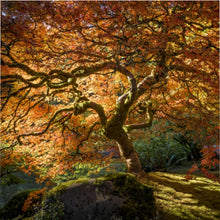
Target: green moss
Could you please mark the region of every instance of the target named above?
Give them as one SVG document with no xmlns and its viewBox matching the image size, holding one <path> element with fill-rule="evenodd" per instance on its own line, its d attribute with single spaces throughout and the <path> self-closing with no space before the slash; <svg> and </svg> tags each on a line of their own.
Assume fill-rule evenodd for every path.
<svg viewBox="0 0 220 220">
<path fill-rule="evenodd" d="M 153 190 L 149 186 L 139 183 L 132 174 L 120 173 L 112 173 L 114 174 L 109 174 L 104 177 L 98 178 L 93 184 L 97 186 L 102 185 L 103 181 L 112 181 L 114 185 L 115 188 L 113 194 L 123 198 L 127 198 L 124 204 L 120 209 L 120 213 L 123 218 L 123 219 L 132 220 L 138 217 L 140 219 L 148 219 L 153 218 L 156 212 L 155 200 L 153 194 Z"/>
<path fill-rule="evenodd" d="M 158 209 L 159 214 L 162 219 L 190 219 L 194 220 L 199 219 L 209 219 L 215 220 L 220 219 L 220 195 L 219 197 L 220 188 L 218 183 L 205 178 L 204 177 L 196 176 L 190 181 L 186 181 L 185 176 L 187 174 L 172 173 L 168 173 L 156 172 L 154 173 L 149 173 L 146 181 L 154 188 L 154 192 L 156 200 L 156 204 Z"/>
<path fill-rule="evenodd" d="M 38 214 L 38 219 L 63 219 L 65 208 L 64 204 L 59 200 L 59 196 L 66 191 L 69 186 L 75 183 L 82 183 L 91 184 L 97 188 L 101 188 L 105 181 L 111 181 L 114 187 L 113 192 L 108 192 L 116 196 L 118 196 L 124 199 L 124 204 L 120 207 L 119 211 L 122 218 L 128 220 L 139 219 L 143 220 L 148 219 L 152 219 L 155 215 L 156 210 L 154 197 L 152 189 L 149 186 L 139 183 L 132 174 L 120 173 L 114 173 L 95 179 L 82 179 L 70 181 L 64 183 L 50 190 L 43 202 L 41 211 Z"/>
<path fill-rule="evenodd" d="M 20 215 L 24 215 L 23 210 L 22 212 L 22 208 L 24 204 L 24 203 L 28 196 L 30 192 L 37 190 L 35 189 L 31 189 L 19 193 L 12 197 L 0 211 L 0 219 L 9 220 L 7 219 L 12 219 Z"/>
<path fill-rule="evenodd" d="M 53 196 L 57 197 L 56 196 L 61 194 L 66 191 L 67 187 L 75 183 L 88 183 L 89 181 L 89 179 L 87 178 L 84 178 L 76 180 L 71 180 L 63 183 L 57 186 L 52 189 L 46 194 L 45 198 L 48 198 Z"/>
</svg>

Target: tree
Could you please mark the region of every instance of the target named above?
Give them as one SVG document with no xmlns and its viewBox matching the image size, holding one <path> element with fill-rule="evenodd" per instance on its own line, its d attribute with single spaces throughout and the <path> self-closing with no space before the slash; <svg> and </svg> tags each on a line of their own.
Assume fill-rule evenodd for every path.
<svg viewBox="0 0 220 220">
<path fill-rule="evenodd" d="M 127 171 L 139 177 L 144 175 L 138 156 L 133 147 L 130 134 L 135 135 L 135 131 L 150 127 L 154 118 L 164 118 L 178 122 L 186 129 L 198 129 L 206 127 L 211 132 L 216 130 L 218 114 L 218 61 L 219 49 L 218 36 L 219 6 L 217 2 L 85 2 L 18 2 L 2 1 L 2 12 L 1 62 L 2 68 L 2 102 L 1 107 L 3 152 L 10 150 L 10 158 L 2 162 L 3 167 L 22 153 L 23 169 L 36 169 L 36 164 L 48 160 L 52 161 L 57 172 L 71 167 L 73 161 L 91 159 L 91 152 L 96 152 L 93 147 L 100 141 L 110 140 L 118 144 L 118 148 L 127 165 Z"/>
</svg>

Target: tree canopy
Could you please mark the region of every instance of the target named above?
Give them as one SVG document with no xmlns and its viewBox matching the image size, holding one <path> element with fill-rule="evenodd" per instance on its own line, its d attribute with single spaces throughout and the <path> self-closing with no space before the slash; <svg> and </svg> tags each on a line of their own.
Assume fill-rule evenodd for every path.
<svg viewBox="0 0 220 220">
<path fill-rule="evenodd" d="M 164 118 L 178 124 L 180 129 L 196 131 L 198 137 L 206 144 L 218 144 L 219 83 L 218 76 L 219 63 L 219 5 L 217 1 L 189 1 L 179 1 L 165 2 L 161 1 L 125 2 L 111 2 L 107 1 L 87 2 L 55 1 L 21 2 L 1 1 L 2 32 L 1 39 L 1 100 L 1 136 L 3 160 L 1 162 L 2 169 L 16 162 L 22 170 L 31 170 L 37 172 L 43 167 L 47 167 L 47 175 L 52 177 L 57 173 L 61 173 L 79 161 L 89 161 L 98 162 L 104 160 L 100 152 L 105 149 L 117 145 L 121 156 L 126 162 L 128 171 L 137 175 L 143 174 L 138 157 L 133 147 L 131 139 L 139 129 L 149 128 L 154 120 Z M 207 130 L 205 139 L 203 129 Z M 106 160 L 112 155 L 107 154 Z"/>
</svg>

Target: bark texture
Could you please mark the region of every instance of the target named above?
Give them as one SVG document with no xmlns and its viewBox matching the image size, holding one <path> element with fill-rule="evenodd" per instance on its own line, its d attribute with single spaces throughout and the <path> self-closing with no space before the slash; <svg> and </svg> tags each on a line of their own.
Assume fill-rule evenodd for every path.
<svg viewBox="0 0 220 220">
<path fill-rule="evenodd" d="M 143 171 L 141 165 L 138 154 L 137 154 L 131 141 L 128 136 L 127 132 L 121 127 L 116 125 L 114 126 L 110 124 L 111 125 L 108 124 L 106 135 L 108 138 L 116 140 L 118 144 L 118 148 L 121 156 L 124 161 L 125 161 L 127 169 L 127 172 L 130 173 L 134 174 L 137 178 L 141 178 L 146 175 L 145 171 Z"/>
</svg>

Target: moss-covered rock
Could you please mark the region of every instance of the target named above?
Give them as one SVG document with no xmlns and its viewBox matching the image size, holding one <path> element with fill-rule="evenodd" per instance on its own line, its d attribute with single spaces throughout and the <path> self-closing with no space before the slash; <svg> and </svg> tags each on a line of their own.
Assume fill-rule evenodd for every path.
<svg viewBox="0 0 220 220">
<path fill-rule="evenodd" d="M 151 219 L 155 216 L 156 210 L 155 202 L 152 189 L 148 186 L 138 182 L 132 174 L 118 173 L 116 174 L 112 174 L 96 179 L 86 179 L 67 182 L 56 187 L 49 192 L 45 198 L 39 218 L 44 219 L 80 220 L 107 220 L 120 219 L 131 220 L 138 219 L 140 220 Z"/>
<path fill-rule="evenodd" d="M 115 184 L 114 185 L 115 188 L 113 193 L 116 195 L 126 199 L 124 203 L 120 208 L 120 214 L 123 218 L 127 220 L 138 219 L 142 220 L 143 219 L 151 219 L 155 216 L 156 210 L 155 199 L 154 201 L 153 190 L 149 186 L 142 184 L 135 179 L 133 175 L 129 174 L 119 173 L 120 174 L 115 173 L 117 174 L 111 174 L 107 176 L 106 175 L 106 179 L 111 181 Z"/>
<path fill-rule="evenodd" d="M 3 220 L 10 220 L 20 215 L 24 215 L 24 212 L 22 210 L 23 205 L 29 194 L 31 192 L 37 189 L 31 189 L 29 190 L 23 191 L 17 194 L 10 199 L 0 211 L 0 219 Z"/>
</svg>

